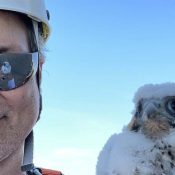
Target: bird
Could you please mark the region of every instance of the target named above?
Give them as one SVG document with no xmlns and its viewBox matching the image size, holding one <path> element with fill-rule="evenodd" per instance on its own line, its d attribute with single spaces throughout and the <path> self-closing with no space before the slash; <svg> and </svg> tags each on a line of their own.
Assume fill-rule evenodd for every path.
<svg viewBox="0 0 175 175">
<path fill-rule="evenodd" d="M 99 154 L 96 167 L 96 175 L 175 175 L 175 83 L 171 82 L 165 82 L 167 83 L 153 84 L 146 84 L 140 87 L 137 91 L 134 96 L 133 101 L 135 105 L 132 115 L 131 119 L 128 125 L 123 127 L 123 129 L 119 134 L 115 133 L 109 138 Z"/>
</svg>

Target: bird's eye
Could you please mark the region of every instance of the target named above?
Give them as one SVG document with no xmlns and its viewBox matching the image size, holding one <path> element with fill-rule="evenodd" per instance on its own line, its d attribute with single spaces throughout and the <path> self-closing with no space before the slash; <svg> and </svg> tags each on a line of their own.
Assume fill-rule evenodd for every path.
<svg viewBox="0 0 175 175">
<path fill-rule="evenodd" d="M 175 114 L 175 99 L 172 99 L 168 101 L 167 104 L 167 110 L 171 113 Z"/>
</svg>

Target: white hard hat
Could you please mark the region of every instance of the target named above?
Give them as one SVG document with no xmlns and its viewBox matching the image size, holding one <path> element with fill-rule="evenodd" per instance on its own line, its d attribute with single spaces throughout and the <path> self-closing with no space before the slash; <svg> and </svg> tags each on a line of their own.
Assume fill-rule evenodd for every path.
<svg viewBox="0 0 175 175">
<path fill-rule="evenodd" d="M 42 27 L 42 35 L 45 40 L 47 39 L 50 33 L 50 29 L 48 21 L 49 19 L 49 15 L 47 9 L 46 11 L 44 0 L 0 0 L 0 10 L 5 10 L 17 12 L 25 14 L 30 18 L 35 21 L 39 23 L 41 23 Z"/>
</svg>

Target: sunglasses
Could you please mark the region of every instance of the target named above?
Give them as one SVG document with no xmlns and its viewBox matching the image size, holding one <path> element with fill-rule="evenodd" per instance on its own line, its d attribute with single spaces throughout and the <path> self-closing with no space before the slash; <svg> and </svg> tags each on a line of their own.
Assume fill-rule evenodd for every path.
<svg viewBox="0 0 175 175">
<path fill-rule="evenodd" d="M 19 87 L 23 85 L 32 77 L 36 74 L 38 67 L 38 52 L 33 52 L 35 53 L 8 53 L 0 54 L 0 90 L 2 91 L 6 91 L 14 89 Z"/>
</svg>

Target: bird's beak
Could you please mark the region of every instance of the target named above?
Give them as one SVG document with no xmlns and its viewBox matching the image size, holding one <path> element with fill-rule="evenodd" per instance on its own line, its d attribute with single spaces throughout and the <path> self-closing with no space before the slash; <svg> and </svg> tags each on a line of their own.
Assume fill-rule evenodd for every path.
<svg viewBox="0 0 175 175">
<path fill-rule="evenodd" d="M 156 101 L 152 99 L 147 101 L 143 104 L 143 109 L 142 118 L 145 122 L 147 119 L 152 119 L 156 117 L 156 115 L 159 111 L 160 102 Z"/>
</svg>

